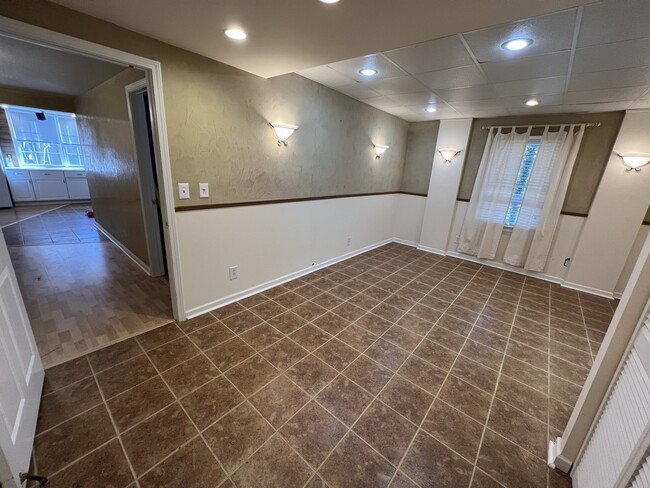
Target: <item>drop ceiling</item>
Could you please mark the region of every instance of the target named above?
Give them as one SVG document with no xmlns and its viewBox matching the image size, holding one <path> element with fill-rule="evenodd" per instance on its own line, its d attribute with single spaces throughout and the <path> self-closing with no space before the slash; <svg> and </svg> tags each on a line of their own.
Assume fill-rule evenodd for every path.
<svg viewBox="0 0 650 488">
<path fill-rule="evenodd" d="M 77 96 L 86 92 L 125 69 L 124 67 L 75 54 L 65 52 L 17 40 L 0 35 L 0 86 L 32 90 L 64 95 Z"/>
<path fill-rule="evenodd" d="M 418 121 L 453 118 L 573 112 L 591 112 L 650 108 L 650 3 L 646 0 L 609 0 L 602 2 L 445 37 L 404 47 L 297 71 L 301 75 L 408 121 Z M 511 53 L 500 46 L 512 38 L 531 38 L 534 44 L 523 50 Z M 363 77 L 358 71 L 365 67 L 372 67 L 379 72 L 374 77 Z M 534 97 L 541 103 L 535 107 L 527 107 L 525 101 Z M 426 107 L 435 107 L 436 113 L 426 113 Z"/>
</svg>

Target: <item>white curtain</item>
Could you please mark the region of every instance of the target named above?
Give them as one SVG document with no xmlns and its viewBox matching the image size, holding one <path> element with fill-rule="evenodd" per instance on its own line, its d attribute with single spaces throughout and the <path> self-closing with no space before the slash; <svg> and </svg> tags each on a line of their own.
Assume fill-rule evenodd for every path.
<svg viewBox="0 0 650 488">
<path fill-rule="evenodd" d="M 504 255 L 504 262 L 533 271 L 543 271 L 548 257 L 572 171 L 584 133 L 585 125 L 571 125 L 567 127 L 563 125 L 558 132 L 550 132 L 548 127 L 545 128 L 526 188 L 517 220 Z"/>
<path fill-rule="evenodd" d="M 514 127 L 507 133 L 501 133 L 507 128 L 491 129 L 480 164 L 474 188 L 462 228 L 458 250 L 464 253 L 487 259 L 494 259 L 503 229 L 506 216 L 525 149 L 530 136 L 531 128 L 522 133 L 517 133 Z"/>
</svg>

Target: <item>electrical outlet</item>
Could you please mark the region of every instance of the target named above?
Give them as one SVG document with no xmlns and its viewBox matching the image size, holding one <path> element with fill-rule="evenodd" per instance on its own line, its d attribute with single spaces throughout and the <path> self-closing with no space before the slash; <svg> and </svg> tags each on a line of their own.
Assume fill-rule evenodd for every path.
<svg viewBox="0 0 650 488">
<path fill-rule="evenodd" d="M 347 246 L 349 247 L 351 245 L 352 237 L 347 237 L 346 242 Z"/>
<path fill-rule="evenodd" d="M 232 280 L 238 279 L 238 266 L 233 266 L 229 267 L 229 279 Z"/>
<path fill-rule="evenodd" d="M 190 197 L 190 193 L 189 184 L 187 183 L 178 183 L 179 199 L 189 199 Z"/>
<path fill-rule="evenodd" d="M 209 184 L 207 183 L 199 183 L 199 194 L 200 198 L 209 198 Z"/>
</svg>

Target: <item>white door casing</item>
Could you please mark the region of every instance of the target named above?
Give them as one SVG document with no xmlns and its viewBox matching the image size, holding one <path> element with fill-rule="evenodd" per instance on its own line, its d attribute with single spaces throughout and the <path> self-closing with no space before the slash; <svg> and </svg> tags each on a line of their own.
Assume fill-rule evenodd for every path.
<svg viewBox="0 0 650 488">
<path fill-rule="evenodd" d="M 0 482 L 5 486 L 20 486 L 19 473 L 28 471 L 34 438 L 39 407 L 44 378 L 44 371 L 4 238 L 0 231 L 0 451 L 0 477 Z"/>
</svg>

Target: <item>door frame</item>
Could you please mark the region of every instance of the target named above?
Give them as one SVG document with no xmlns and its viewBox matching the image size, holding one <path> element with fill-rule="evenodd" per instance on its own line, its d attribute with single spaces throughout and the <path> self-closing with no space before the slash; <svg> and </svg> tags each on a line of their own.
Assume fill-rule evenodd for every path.
<svg viewBox="0 0 650 488">
<path fill-rule="evenodd" d="M 127 102 L 128 114 L 131 127 L 131 133 L 133 141 L 133 149 L 136 163 L 138 168 L 137 175 L 146 241 L 148 252 L 148 262 L 147 271 L 150 276 L 162 276 L 165 272 L 163 249 L 158 218 L 158 212 L 150 202 L 156 196 L 151 194 L 151 189 L 147 186 L 153 178 L 150 162 L 141 160 L 138 156 L 138 147 L 137 133 L 133 117 L 132 98 L 142 91 L 149 93 L 148 80 L 144 78 L 126 86 L 125 91 Z M 152 120 L 150 110 L 147 115 Z M 156 168 L 158 171 L 158 164 L 156 160 Z"/>
<path fill-rule="evenodd" d="M 157 61 L 39 27 L 9 18 L 0 16 L 0 34 L 31 43 L 89 57 L 143 70 L 145 72 L 150 106 L 155 155 L 158 173 L 167 265 L 169 275 L 170 291 L 174 318 L 183 321 L 186 317 L 181 276 L 179 246 L 174 205 L 173 183 L 164 102 L 161 63 Z"/>
</svg>

